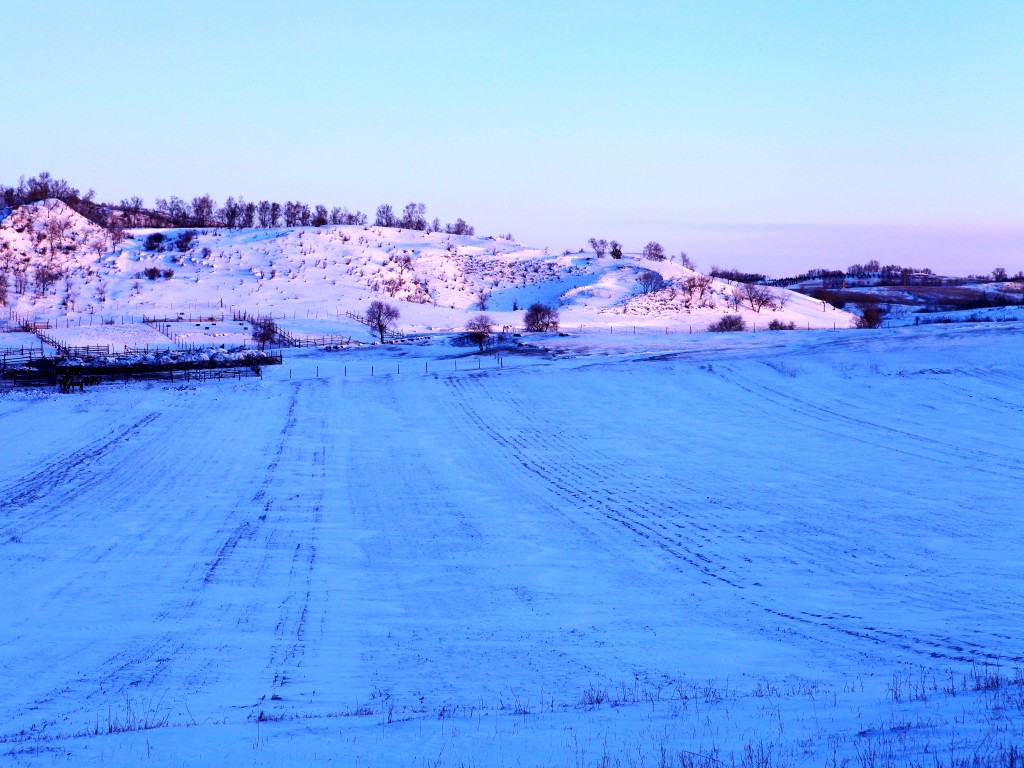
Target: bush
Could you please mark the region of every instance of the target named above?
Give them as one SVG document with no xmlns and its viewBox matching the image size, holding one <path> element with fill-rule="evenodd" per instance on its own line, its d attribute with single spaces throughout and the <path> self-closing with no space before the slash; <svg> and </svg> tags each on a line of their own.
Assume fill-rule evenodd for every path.
<svg viewBox="0 0 1024 768">
<path fill-rule="evenodd" d="M 179 234 L 175 242 L 175 244 L 179 252 L 185 252 L 189 250 L 194 239 L 198 236 L 198 232 L 195 230 L 187 230 Z"/>
<path fill-rule="evenodd" d="M 558 331 L 559 315 L 558 311 L 547 305 L 540 303 L 534 303 L 529 307 L 524 315 L 524 326 L 527 331 L 539 332 Z"/>
<path fill-rule="evenodd" d="M 727 332 L 746 331 L 746 326 L 745 322 L 741 316 L 736 314 L 728 314 L 709 326 L 708 330 L 712 332 Z"/>
<path fill-rule="evenodd" d="M 162 233 L 157 232 L 149 235 L 145 240 L 143 246 L 145 250 L 155 251 L 161 249 L 162 245 L 166 239 L 166 236 Z"/>
<path fill-rule="evenodd" d="M 774 318 L 768 325 L 768 329 L 773 331 L 786 330 L 795 330 L 796 326 L 795 322 L 784 322 Z"/>
<path fill-rule="evenodd" d="M 857 320 L 856 327 L 863 329 L 872 329 L 879 328 L 884 320 L 885 310 L 880 306 L 876 304 L 868 304 L 863 307 L 862 313 L 862 317 Z"/>
<path fill-rule="evenodd" d="M 163 275 L 162 270 L 157 267 L 148 267 L 143 271 L 143 275 L 150 280 L 155 280 Z"/>
</svg>

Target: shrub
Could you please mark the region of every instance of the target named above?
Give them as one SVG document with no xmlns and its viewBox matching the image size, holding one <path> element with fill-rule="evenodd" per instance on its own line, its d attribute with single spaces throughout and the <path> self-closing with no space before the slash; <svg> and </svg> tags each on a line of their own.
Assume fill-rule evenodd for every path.
<svg viewBox="0 0 1024 768">
<path fill-rule="evenodd" d="M 162 233 L 156 232 L 158 233 L 151 233 L 145 240 L 143 246 L 145 250 L 155 251 L 161 249 L 162 245 L 166 239 L 166 236 Z"/>
<path fill-rule="evenodd" d="M 181 252 L 185 252 L 189 250 L 194 239 L 198 236 L 198 232 L 195 230 L 187 230 L 179 234 L 175 242 L 177 249 Z"/>
<path fill-rule="evenodd" d="M 709 326 L 708 330 L 712 332 L 727 332 L 746 331 L 746 326 L 745 322 L 741 316 L 737 314 L 728 314 Z"/>
<path fill-rule="evenodd" d="M 784 322 L 774 318 L 768 325 L 768 329 L 773 331 L 784 330 L 795 330 L 796 326 L 795 322 Z"/>
<path fill-rule="evenodd" d="M 866 304 L 862 310 L 862 317 L 858 318 L 856 324 L 856 328 L 867 329 L 879 328 L 884 320 L 885 310 L 877 304 Z"/>
<path fill-rule="evenodd" d="M 148 267 L 143 271 L 143 275 L 150 280 L 155 280 L 163 275 L 162 270 L 157 267 Z"/>
</svg>

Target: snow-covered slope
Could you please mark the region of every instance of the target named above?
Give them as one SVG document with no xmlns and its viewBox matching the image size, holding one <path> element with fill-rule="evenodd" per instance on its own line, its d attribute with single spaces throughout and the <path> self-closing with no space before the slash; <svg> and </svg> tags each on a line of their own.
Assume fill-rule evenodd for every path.
<svg viewBox="0 0 1024 768">
<path fill-rule="evenodd" d="M 749 326 L 765 328 L 772 319 L 802 328 L 848 328 L 854 317 L 793 292 L 771 289 L 781 307 L 755 310 L 735 304 L 733 284 L 718 280 L 699 282 L 699 274 L 670 261 L 657 262 L 635 257 L 614 260 L 583 253 L 556 255 L 505 240 L 373 227 L 342 226 L 239 230 L 205 229 L 190 237 L 187 230 L 134 230 L 124 243 L 115 246 L 104 232 L 54 200 L 19 209 L 0 224 L 0 249 L 6 249 L 28 280 L 23 294 L 8 289 L 10 304 L 20 316 L 56 319 L 57 323 L 78 323 L 85 316 L 173 315 L 182 310 L 209 308 L 237 309 L 292 318 L 343 318 L 346 312 L 360 313 L 372 298 L 399 304 L 402 326 L 410 330 L 462 327 L 483 305 L 500 325 L 522 325 L 522 310 L 537 300 L 559 307 L 566 327 L 618 328 L 635 326 L 676 330 L 702 330 L 728 312 L 744 315 Z M 65 274 L 44 291 L 35 290 L 36 268 L 56 253 Z M 46 234 L 49 221 L 68 220 L 70 235 L 56 244 Z M 663 284 L 645 295 L 637 278 L 648 271 L 660 274 Z"/>
<path fill-rule="evenodd" d="M 1021 504 L 1024 336 L 1014 323 L 841 333 L 543 336 L 483 358 L 442 340 L 337 352 L 286 350 L 285 364 L 260 380 L 195 387 L 156 383 L 100 386 L 83 394 L 15 393 L 0 396 L 0 571 L 5 619 L 0 624 L 0 761 L 20 765 L 130 765 L 574 766 L 1017 765 L 1007 756 L 1024 741 L 1024 581 Z"/>
</svg>

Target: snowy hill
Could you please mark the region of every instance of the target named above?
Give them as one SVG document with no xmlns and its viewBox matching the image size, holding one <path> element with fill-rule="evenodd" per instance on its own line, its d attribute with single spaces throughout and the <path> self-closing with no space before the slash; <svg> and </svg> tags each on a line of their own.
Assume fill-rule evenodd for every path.
<svg viewBox="0 0 1024 768">
<path fill-rule="evenodd" d="M 671 261 L 651 261 L 633 255 L 617 260 L 584 253 L 556 255 L 502 239 L 376 227 L 338 226 L 235 230 L 135 229 L 124 242 L 114 243 L 108 234 L 55 200 L 19 208 L 0 224 L 0 244 L 10 281 L 7 301 L 18 315 L 74 324 L 86 316 L 169 315 L 184 309 L 217 307 L 292 318 L 343 319 L 346 311 L 360 313 L 371 299 L 382 299 L 399 305 L 402 327 L 413 331 L 463 327 L 468 318 L 485 307 L 499 325 L 522 325 L 522 310 L 537 300 L 559 307 L 563 327 L 620 328 L 636 326 L 677 331 L 702 330 L 728 313 L 743 315 L 749 327 L 765 328 L 772 319 L 802 328 L 849 327 L 855 316 L 825 307 L 821 302 L 784 289 L 769 289 L 772 306 L 756 307 L 737 299 L 732 282 L 711 279 Z M 40 285 L 37 276 L 61 275 Z"/>
</svg>

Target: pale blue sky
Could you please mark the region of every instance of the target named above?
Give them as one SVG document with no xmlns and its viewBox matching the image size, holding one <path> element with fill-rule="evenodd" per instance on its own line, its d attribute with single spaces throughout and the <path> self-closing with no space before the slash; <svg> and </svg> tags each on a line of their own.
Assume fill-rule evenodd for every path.
<svg viewBox="0 0 1024 768">
<path fill-rule="evenodd" d="M 521 240 L 558 249 L 583 246 L 589 236 L 619 239 L 632 251 L 654 238 L 674 252 L 690 248 L 693 225 L 897 225 L 934 234 L 945 229 L 1010 234 L 1008 268 L 1024 268 L 1024 1 L 784 2 L 459 2 L 68 2 L 7 4 L 0 13 L 1 177 L 5 184 L 46 169 L 109 200 L 204 193 L 344 205 L 371 213 L 379 203 L 421 201 L 444 222 L 461 215 L 484 233 L 512 232 Z M 758 250 L 748 231 L 733 263 L 754 267 Z M 846 265 L 828 251 L 793 266 Z M 778 251 L 760 271 L 784 273 Z M 929 264 L 925 252 L 905 255 L 904 263 Z M 968 256 L 990 270 L 990 252 Z M 729 245 L 715 259 L 730 264 Z"/>
</svg>

